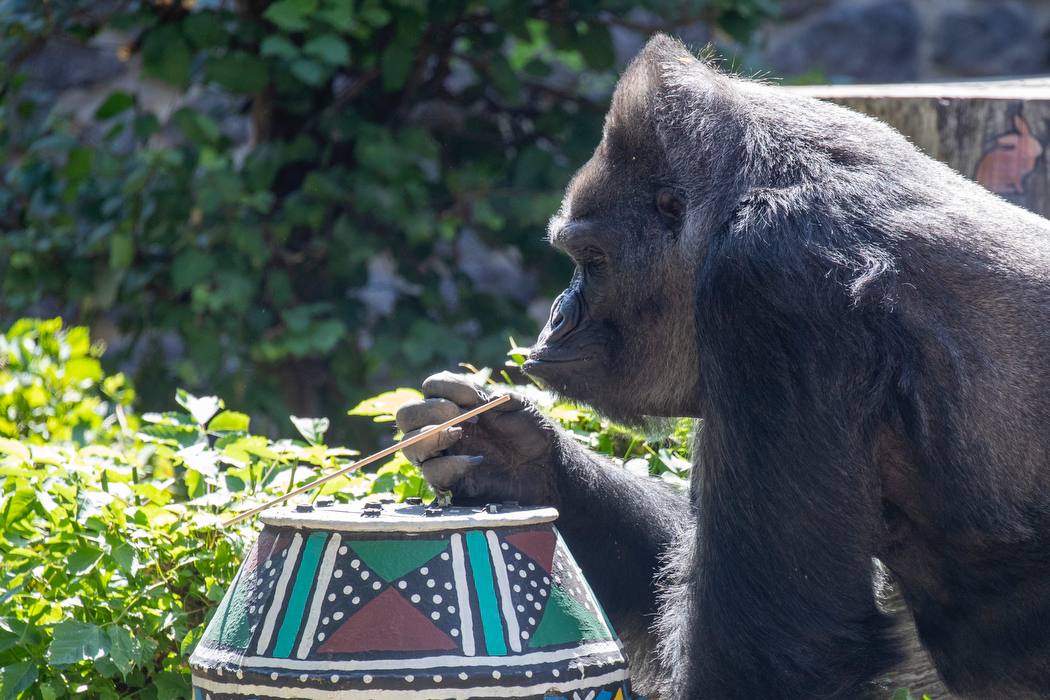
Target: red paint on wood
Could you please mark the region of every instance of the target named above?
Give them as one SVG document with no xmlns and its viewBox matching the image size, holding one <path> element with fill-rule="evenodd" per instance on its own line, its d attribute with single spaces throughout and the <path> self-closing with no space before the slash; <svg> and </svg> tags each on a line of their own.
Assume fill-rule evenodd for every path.
<svg viewBox="0 0 1050 700">
<path fill-rule="evenodd" d="M 319 648 L 320 653 L 356 653 L 382 651 L 424 651 L 457 649 L 456 643 L 392 588 L 388 588 L 343 623 Z"/>
<path fill-rule="evenodd" d="M 553 531 L 545 529 L 527 531 L 508 535 L 505 540 L 531 559 L 548 573 L 550 573 L 555 549 L 555 537 Z"/>
</svg>

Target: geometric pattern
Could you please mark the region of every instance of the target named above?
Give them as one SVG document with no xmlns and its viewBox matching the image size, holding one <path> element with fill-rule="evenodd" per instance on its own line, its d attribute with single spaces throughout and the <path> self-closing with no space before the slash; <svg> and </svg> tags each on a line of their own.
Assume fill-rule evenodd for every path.
<svg viewBox="0 0 1050 700">
<path fill-rule="evenodd" d="M 447 543 L 440 540 L 367 540 L 354 543 L 353 551 L 384 580 L 389 582 L 404 575 L 413 569 L 418 568 L 447 548 Z"/>
<path fill-rule="evenodd" d="M 549 599 L 542 618 L 529 644 L 529 648 L 540 648 L 563 644 L 602 639 L 605 634 L 605 625 L 595 617 L 578 602 L 567 594 L 559 586 L 555 585 L 551 587 Z"/>
<path fill-rule="evenodd" d="M 328 697 L 335 690 L 350 698 L 370 698 L 375 691 L 411 691 L 421 677 L 448 690 L 450 697 L 489 697 L 519 696 L 526 688 L 559 688 L 566 700 L 626 700 L 630 697 L 620 643 L 556 530 L 550 525 L 428 532 L 419 535 L 321 531 L 265 526 L 208 626 L 192 658 L 196 686 L 206 688 L 213 699 L 223 698 L 230 679 L 220 671 L 228 668 L 240 684 L 251 681 L 252 697 L 269 697 L 264 688 L 274 686 L 276 697 Z M 388 668 L 377 676 L 357 669 Z"/>
<path fill-rule="evenodd" d="M 545 572 L 550 573 L 552 566 L 552 560 L 555 550 L 555 536 L 553 530 L 531 530 L 508 535 L 503 539 L 506 543 L 531 560 Z"/>
<path fill-rule="evenodd" d="M 324 653 L 346 653 L 386 651 L 446 651 L 456 648 L 456 643 L 393 589 L 387 588 L 340 626 L 317 651 Z"/>
</svg>

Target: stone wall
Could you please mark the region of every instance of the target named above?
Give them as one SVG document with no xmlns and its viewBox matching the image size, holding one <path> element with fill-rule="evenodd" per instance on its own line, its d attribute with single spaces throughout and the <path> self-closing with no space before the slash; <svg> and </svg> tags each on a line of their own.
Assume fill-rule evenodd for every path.
<svg viewBox="0 0 1050 700">
<path fill-rule="evenodd" d="M 756 48 L 746 53 L 749 65 L 770 70 L 774 76 L 789 77 L 815 73 L 831 82 L 889 82 L 1030 75 L 1050 72 L 1050 3 L 1045 0 L 781 0 L 781 19 L 764 27 L 756 38 Z"/>
</svg>

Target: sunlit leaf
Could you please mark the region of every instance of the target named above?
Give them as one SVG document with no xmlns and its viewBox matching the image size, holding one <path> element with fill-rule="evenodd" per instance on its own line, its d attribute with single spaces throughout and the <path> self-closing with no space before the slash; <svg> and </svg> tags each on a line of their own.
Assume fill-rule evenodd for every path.
<svg viewBox="0 0 1050 700">
<path fill-rule="evenodd" d="M 248 415 L 240 412 L 225 410 L 216 415 L 208 424 L 208 431 L 213 433 L 227 431 L 240 431 L 245 432 L 249 430 L 250 423 L 250 419 Z"/>
<path fill-rule="evenodd" d="M 415 389 L 402 387 L 364 400 L 348 411 L 348 415 L 359 416 L 373 416 L 375 422 L 392 422 L 397 409 L 405 403 L 421 400 L 423 396 L 421 392 Z"/>
<path fill-rule="evenodd" d="M 297 430 L 308 443 L 312 445 L 319 445 L 323 444 L 324 436 L 330 426 L 330 422 L 328 418 L 314 418 L 291 416 L 289 418 Z"/>
<path fill-rule="evenodd" d="M 99 626 L 74 620 L 65 620 L 55 626 L 53 637 L 47 652 L 47 661 L 54 666 L 67 666 L 85 660 L 94 660 L 109 652 L 109 638 Z"/>
<path fill-rule="evenodd" d="M 216 396 L 209 396 L 197 397 L 179 388 L 176 393 L 176 400 L 178 404 L 187 410 L 199 425 L 206 425 L 212 417 L 216 415 L 224 406 L 224 402 Z"/>
</svg>

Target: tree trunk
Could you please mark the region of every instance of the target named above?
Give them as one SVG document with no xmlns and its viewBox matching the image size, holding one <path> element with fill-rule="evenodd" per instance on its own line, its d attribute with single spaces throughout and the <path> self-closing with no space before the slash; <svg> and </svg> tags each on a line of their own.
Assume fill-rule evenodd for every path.
<svg viewBox="0 0 1050 700">
<path fill-rule="evenodd" d="M 1050 162 L 1044 150 L 1050 138 L 1050 78 L 962 83 L 791 87 L 791 91 L 841 104 L 884 121 L 903 133 L 920 149 L 1008 200 L 1041 215 L 1050 217 Z"/>
</svg>

